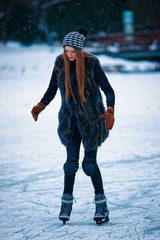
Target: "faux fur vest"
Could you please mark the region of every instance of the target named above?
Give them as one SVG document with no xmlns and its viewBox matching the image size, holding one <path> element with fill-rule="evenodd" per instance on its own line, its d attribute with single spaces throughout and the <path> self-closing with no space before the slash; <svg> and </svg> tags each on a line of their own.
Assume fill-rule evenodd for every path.
<svg viewBox="0 0 160 240">
<path fill-rule="evenodd" d="M 65 82 L 64 73 L 61 73 L 57 70 L 56 71 L 57 78 L 62 100 L 62 104 L 59 113 L 59 120 L 58 133 L 61 141 L 65 146 L 69 147 L 71 144 L 71 139 L 75 132 L 76 124 L 79 132 L 82 137 L 82 141 L 85 149 L 87 151 L 95 149 L 108 137 L 109 133 L 105 128 L 105 120 L 98 117 L 105 112 L 105 109 L 102 101 L 102 97 L 100 92 L 99 87 L 95 80 L 94 70 L 95 64 L 98 59 L 94 57 L 85 59 L 85 64 L 86 78 L 90 78 L 90 85 L 85 78 L 84 89 L 84 95 L 87 101 L 82 108 L 78 93 L 78 89 L 76 75 L 76 70 L 75 63 L 71 61 L 70 79 L 72 90 L 76 100 L 76 104 L 74 101 L 72 96 L 69 97 L 68 101 L 66 100 L 65 93 Z M 64 65 L 64 61 L 62 55 L 57 57 L 55 64 L 56 68 L 57 69 L 62 69 Z"/>
</svg>

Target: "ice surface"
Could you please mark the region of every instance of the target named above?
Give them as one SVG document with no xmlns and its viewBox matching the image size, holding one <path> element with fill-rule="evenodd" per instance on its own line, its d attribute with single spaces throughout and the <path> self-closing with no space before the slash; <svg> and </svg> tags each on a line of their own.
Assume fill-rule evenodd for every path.
<svg viewBox="0 0 160 240">
<path fill-rule="evenodd" d="M 15 48 L 12 44 L 7 46 L 0 46 L 0 178 L 0 240 L 20 240 L 24 239 L 49 240 L 57 239 L 70 240 L 80 239 L 93 240 L 115 239 L 134 240 L 160 240 L 160 126 L 160 107 L 159 103 L 160 73 L 123 74 L 117 73 L 106 74 L 116 93 L 115 125 L 107 141 L 99 148 L 98 161 L 103 177 L 104 187 L 110 211 L 110 221 L 101 226 L 97 226 L 93 220 L 95 206 L 92 202 L 94 194 L 90 179 L 83 173 L 81 165 L 76 177 L 74 196 L 77 201 L 74 205 L 70 221 L 64 227 L 59 220 L 60 200 L 63 189 L 63 164 L 66 158 L 65 148 L 61 144 L 57 135 L 57 116 L 61 101 L 59 91 L 55 98 L 45 110 L 41 113 L 37 122 L 33 121 L 30 112 L 32 108 L 42 97 L 48 85 L 55 57 L 61 52 L 61 48 L 51 49 L 46 46 L 34 46 L 26 48 L 18 45 Z M 109 59 L 101 55 L 100 62 L 109 64 Z M 80 164 L 83 157 L 83 147 L 81 147 Z"/>
</svg>

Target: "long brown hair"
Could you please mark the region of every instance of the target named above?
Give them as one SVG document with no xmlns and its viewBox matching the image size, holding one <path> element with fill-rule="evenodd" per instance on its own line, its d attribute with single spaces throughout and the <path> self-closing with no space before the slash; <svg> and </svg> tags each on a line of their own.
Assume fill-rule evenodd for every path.
<svg viewBox="0 0 160 240">
<path fill-rule="evenodd" d="M 79 95 L 82 106 L 83 106 L 86 101 L 86 99 L 84 95 L 84 90 L 85 72 L 85 59 L 86 57 L 90 57 L 93 56 L 83 50 L 81 50 L 75 49 L 76 55 L 76 73 L 78 88 Z M 74 95 L 72 89 L 70 81 L 70 61 L 67 56 L 64 49 L 63 57 L 65 62 L 64 72 L 65 70 L 65 93 L 67 101 L 70 95 L 71 94 L 73 98 L 75 103 L 76 103 L 76 100 Z"/>
</svg>

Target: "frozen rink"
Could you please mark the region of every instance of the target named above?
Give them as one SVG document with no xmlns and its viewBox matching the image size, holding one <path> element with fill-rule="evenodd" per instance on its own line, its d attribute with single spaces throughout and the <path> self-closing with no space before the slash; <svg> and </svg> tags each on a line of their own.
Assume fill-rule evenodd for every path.
<svg viewBox="0 0 160 240">
<path fill-rule="evenodd" d="M 55 58 L 62 50 L 61 48 L 51 49 L 45 46 L 20 47 L 19 45 L 10 45 L 6 47 L 0 45 L 0 52 L 0 214 L 1 218 L 0 225 L 0 240 L 7 240 L 52 240 L 56 239 L 67 240 L 83 239 L 88 240 L 160 240 L 160 93 L 160 72 L 118 73 L 106 73 L 116 95 L 115 118 L 115 126 L 110 132 L 110 136 L 98 151 L 98 161 L 103 177 L 104 186 L 110 212 L 110 221 L 100 226 L 93 221 L 95 207 L 93 203 L 94 193 L 90 179 L 83 173 L 81 165 L 83 154 L 83 146 L 81 146 L 80 168 L 77 174 L 74 190 L 74 196 L 77 203 L 74 203 L 70 220 L 64 227 L 58 218 L 63 188 L 63 165 L 66 159 L 65 147 L 61 144 L 57 134 L 58 114 L 61 100 L 58 92 L 55 98 L 45 110 L 41 113 L 37 122 L 33 120 L 30 113 L 33 106 L 39 102 L 48 86 Z M 99 56 L 102 65 L 110 64 L 112 60 L 104 56 Z M 135 69 L 135 62 L 125 61 L 126 66 Z M 136 63 L 142 70 L 147 63 Z"/>
</svg>

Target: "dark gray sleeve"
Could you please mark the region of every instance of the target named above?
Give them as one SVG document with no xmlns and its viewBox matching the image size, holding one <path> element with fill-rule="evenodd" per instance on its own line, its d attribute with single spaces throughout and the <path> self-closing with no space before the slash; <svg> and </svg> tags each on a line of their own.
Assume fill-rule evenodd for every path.
<svg viewBox="0 0 160 240">
<path fill-rule="evenodd" d="M 48 88 L 45 93 L 42 99 L 41 98 L 41 103 L 42 101 L 45 105 L 46 106 L 53 100 L 56 94 L 58 87 L 56 72 L 56 71 L 54 67 L 52 74 L 50 82 Z"/>
<path fill-rule="evenodd" d="M 99 61 L 97 59 L 95 66 L 95 81 L 97 82 L 101 89 L 104 93 L 106 97 L 107 108 L 108 107 L 110 107 L 114 109 L 115 101 L 115 96 L 114 91 L 109 82 L 108 79 L 105 74 L 100 65 Z"/>
</svg>

